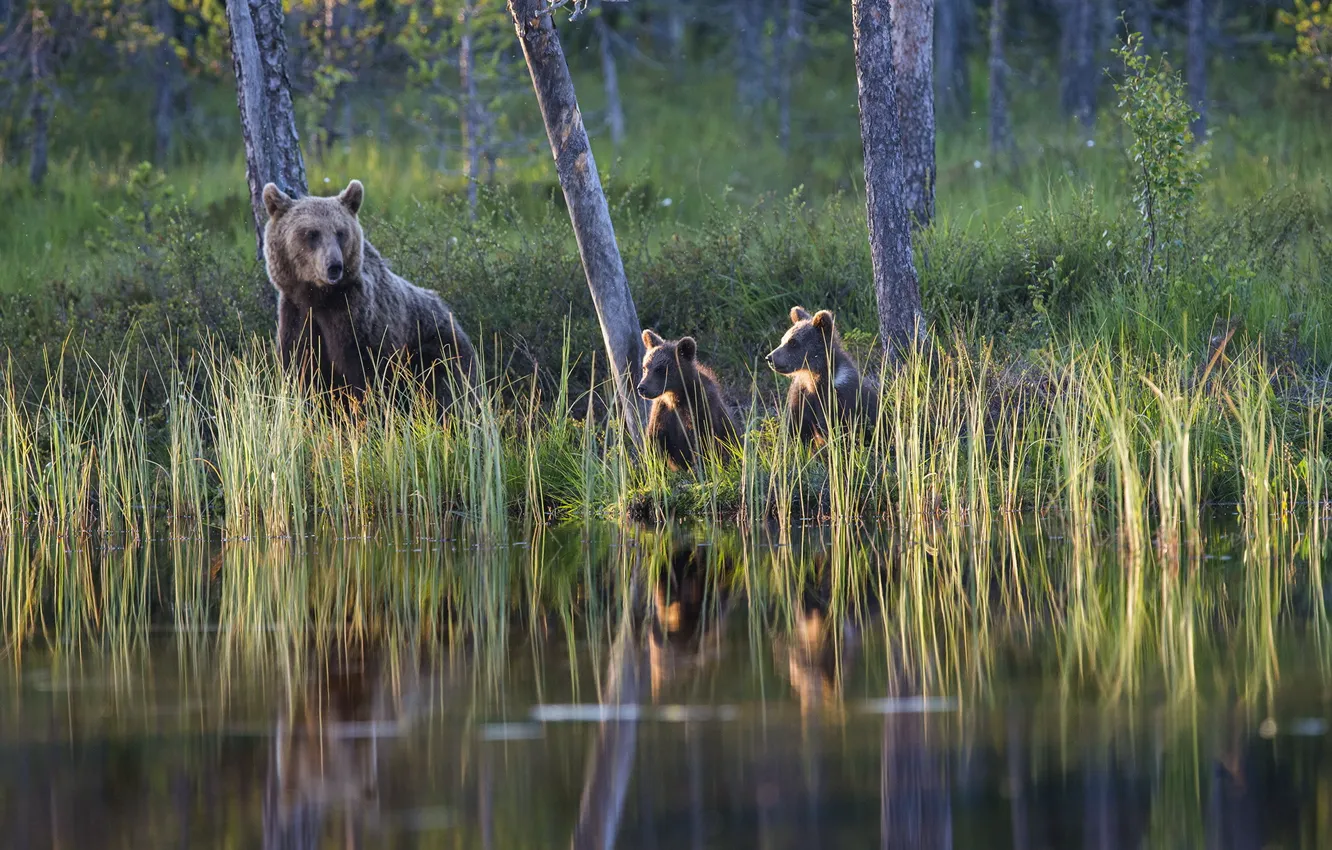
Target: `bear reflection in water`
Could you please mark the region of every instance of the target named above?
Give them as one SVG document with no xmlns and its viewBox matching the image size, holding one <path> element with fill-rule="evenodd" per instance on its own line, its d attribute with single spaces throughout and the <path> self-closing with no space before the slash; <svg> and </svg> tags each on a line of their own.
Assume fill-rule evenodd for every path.
<svg viewBox="0 0 1332 850">
<path fill-rule="evenodd" d="M 340 656 L 336 661 L 322 662 L 309 687 L 294 696 L 288 709 L 280 711 L 276 722 L 264 816 L 265 847 L 298 848 L 318 846 L 330 814 L 341 813 L 348 846 L 360 846 L 359 830 L 377 814 L 379 789 L 379 740 L 402 734 L 421 689 L 405 670 L 387 671 L 375 658 Z"/>
<path fill-rule="evenodd" d="M 682 674 L 694 671 L 716 660 L 720 655 L 724 622 L 730 595 L 718 577 L 724 571 L 709 568 L 711 548 L 681 543 L 672 550 L 669 562 L 661 570 L 654 583 L 651 613 L 648 631 L 649 658 L 653 701 L 657 701 L 663 689 Z"/>
<path fill-rule="evenodd" d="M 815 556 L 812 573 L 806 577 L 789 636 L 777 641 L 778 667 L 782 667 L 783 653 L 788 677 L 799 703 L 802 716 L 808 719 L 820 714 L 836 718 L 842 717 L 842 674 L 852 659 L 857 643 L 855 629 L 845 620 L 830 614 L 828 602 L 831 594 L 826 553 Z"/>
</svg>

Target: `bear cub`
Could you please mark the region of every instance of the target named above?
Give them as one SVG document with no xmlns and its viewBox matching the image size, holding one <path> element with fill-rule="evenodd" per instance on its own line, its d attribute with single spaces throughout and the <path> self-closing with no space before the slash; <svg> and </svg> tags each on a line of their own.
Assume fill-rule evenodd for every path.
<svg viewBox="0 0 1332 850">
<path fill-rule="evenodd" d="M 842 346 L 830 311 L 822 310 L 811 316 L 803 307 L 797 306 L 790 311 L 791 326 L 778 346 L 765 359 L 776 372 L 794 378 L 787 397 L 791 426 L 803 442 L 819 445 L 827 441 L 828 435 L 828 414 L 834 403 L 838 421 L 846 428 L 857 427 L 867 432 L 873 428 L 878 415 L 878 394 L 874 384 L 863 378 L 855 363 Z"/>
<path fill-rule="evenodd" d="M 637 389 L 640 396 L 652 402 L 646 433 L 647 441 L 665 453 L 671 468 L 679 470 L 691 467 L 710 441 L 719 439 L 733 444 L 737 443 L 737 428 L 726 405 L 718 382 L 711 370 L 697 361 L 696 341 L 690 337 L 668 342 L 651 330 L 644 330 L 642 336 L 646 350 L 642 369 L 643 375 Z"/>
<path fill-rule="evenodd" d="M 435 292 L 417 287 L 394 273 L 379 252 L 365 239 L 358 217 L 364 194 L 362 183 L 353 179 L 341 194 L 330 198 L 308 196 L 293 200 L 272 183 L 264 187 L 263 197 L 269 217 L 265 230 L 264 251 L 268 275 L 279 296 L 277 338 L 282 366 L 305 374 L 312 365 L 327 387 L 346 387 L 358 398 L 366 391 L 374 374 L 390 360 L 405 361 L 443 409 L 452 404 L 454 392 L 475 385 L 478 376 L 474 348 L 448 305 Z"/>
</svg>

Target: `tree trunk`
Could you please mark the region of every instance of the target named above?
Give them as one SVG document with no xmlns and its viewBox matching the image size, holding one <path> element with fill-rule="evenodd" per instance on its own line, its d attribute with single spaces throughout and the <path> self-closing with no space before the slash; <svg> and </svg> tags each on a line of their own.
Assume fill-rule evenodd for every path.
<svg viewBox="0 0 1332 850">
<path fill-rule="evenodd" d="M 1142 48 L 1149 53 L 1153 51 L 1153 19 L 1154 15 L 1153 0 L 1132 0 L 1129 9 L 1130 13 L 1128 24 L 1130 29 L 1142 34 Z"/>
<path fill-rule="evenodd" d="M 636 394 L 642 355 L 641 329 L 617 244 L 609 212 L 562 47 L 543 0 L 508 0 L 508 6 L 528 65 L 592 297 L 599 320 L 621 410 L 631 434 L 637 441 L 645 411 Z"/>
<path fill-rule="evenodd" d="M 763 98 L 763 68 L 761 42 L 761 16 L 757 0 L 732 0 L 733 27 L 737 41 L 736 57 L 738 62 L 736 69 L 737 99 L 742 108 L 748 110 L 756 107 Z"/>
<path fill-rule="evenodd" d="M 613 151 L 618 156 L 622 148 L 625 129 L 624 115 L 618 85 L 618 77 L 612 42 L 612 35 L 606 19 L 604 6 L 598 3 L 598 13 L 594 19 L 594 26 L 599 42 L 600 59 L 602 68 L 607 110 L 607 118 Z"/>
<path fill-rule="evenodd" d="M 894 0 L 890 3 L 895 77 L 904 173 L 904 188 L 907 207 L 916 226 L 927 226 L 932 219 L 934 209 L 935 157 L 935 115 L 933 85 L 933 34 L 934 0 Z"/>
<path fill-rule="evenodd" d="M 964 19 L 971 0 L 938 0 L 935 13 L 935 76 L 936 111 L 955 118 L 964 114 L 970 102 Z"/>
<path fill-rule="evenodd" d="M 669 48 L 671 66 L 674 73 L 679 76 L 683 68 L 686 35 L 685 4 L 684 0 L 676 0 L 669 3 L 667 14 L 667 37 Z"/>
<path fill-rule="evenodd" d="M 257 254 L 262 261 L 263 235 L 267 214 L 262 197 L 263 186 L 270 181 L 294 198 L 308 193 L 286 68 L 287 52 L 281 0 L 229 0 L 226 4 L 243 137 L 246 149 L 247 171 L 258 247 Z"/>
<path fill-rule="evenodd" d="M 174 111 L 173 106 L 175 90 L 176 59 L 173 41 L 175 35 L 174 16 L 169 0 L 156 0 L 154 7 L 154 26 L 161 40 L 154 54 L 154 71 L 156 94 L 153 115 L 155 138 L 155 162 L 160 166 L 165 166 L 170 153 L 174 129 Z"/>
<path fill-rule="evenodd" d="M 470 218 L 475 221 L 478 201 L 478 181 L 480 173 L 480 137 L 482 122 L 475 75 L 472 24 L 475 13 L 475 3 L 470 0 L 464 0 L 459 15 L 460 32 L 459 53 L 459 71 L 464 103 L 461 111 L 464 158 L 463 171 L 466 183 L 467 198 Z"/>
<path fill-rule="evenodd" d="M 1061 102 L 1066 113 L 1088 127 L 1093 124 L 1095 113 L 1095 95 L 1097 84 L 1095 61 L 1094 32 L 1098 28 L 1093 0 L 1062 0 L 1061 67 Z"/>
<path fill-rule="evenodd" d="M 853 31 L 867 202 L 867 220 L 881 337 L 887 355 L 898 361 L 924 333 L 918 282 L 911 247 L 911 224 L 903 190 L 902 153 L 898 123 L 889 0 L 852 0 Z"/>
<path fill-rule="evenodd" d="M 48 65 L 48 34 L 34 23 L 31 28 L 30 39 L 30 61 L 31 89 L 29 111 L 31 123 L 29 179 L 33 186 L 42 186 L 48 169 L 48 142 L 50 111 L 50 101 Z"/>
<path fill-rule="evenodd" d="M 881 752 L 881 849 L 886 850 L 952 850 L 950 791 L 928 743 L 923 716 L 917 712 L 885 716 Z"/>
<path fill-rule="evenodd" d="M 803 9 L 802 0 L 787 0 L 785 26 L 782 38 L 779 77 L 779 139 L 783 152 L 789 154 L 791 137 L 791 117 L 794 80 L 798 72 L 798 62 L 800 50 Z"/>
<path fill-rule="evenodd" d="M 1187 15 L 1187 54 L 1186 81 L 1191 102 L 1198 115 L 1192 125 L 1195 140 L 1200 142 L 1205 138 L 1207 126 L 1207 68 L 1208 12 L 1206 0 L 1188 0 Z"/>
<path fill-rule="evenodd" d="M 1005 54 L 1005 25 L 1006 5 L 1005 0 L 992 0 L 989 38 L 990 44 L 989 67 L 989 140 L 991 156 L 996 159 L 1010 155 L 1013 149 L 1007 94 L 1007 68 Z"/>
</svg>

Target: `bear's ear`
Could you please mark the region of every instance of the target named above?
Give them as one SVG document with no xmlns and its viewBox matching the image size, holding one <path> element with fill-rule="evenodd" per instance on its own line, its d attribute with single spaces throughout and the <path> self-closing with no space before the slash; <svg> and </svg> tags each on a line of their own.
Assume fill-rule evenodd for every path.
<svg viewBox="0 0 1332 850">
<path fill-rule="evenodd" d="M 792 324 L 795 324 L 810 319 L 811 317 L 810 313 L 801 306 L 794 306 L 789 313 Z"/>
<path fill-rule="evenodd" d="M 677 348 L 679 355 L 682 359 L 691 361 L 695 358 L 696 352 L 696 341 L 691 337 L 685 336 L 678 341 Z"/>
<path fill-rule="evenodd" d="M 826 334 L 831 334 L 834 328 L 834 316 L 829 310 L 821 310 L 813 316 L 812 324 Z"/>
<path fill-rule="evenodd" d="M 654 331 L 650 329 L 645 329 L 642 333 L 642 340 L 645 347 L 650 350 L 659 347 L 664 344 L 664 339 Z"/>
<path fill-rule="evenodd" d="M 364 195 L 363 184 L 358 180 L 353 179 L 343 191 L 339 194 L 338 199 L 345 208 L 353 215 L 357 215 L 361 206 Z"/>
<path fill-rule="evenodd" d="M 273 183 L 267 183 L 264 188 L 262 195 L 265 206 L 270 218 L 276 219 L 291 209 L 294 204 L 294 200 L 283 192 Z"/>
</svg>

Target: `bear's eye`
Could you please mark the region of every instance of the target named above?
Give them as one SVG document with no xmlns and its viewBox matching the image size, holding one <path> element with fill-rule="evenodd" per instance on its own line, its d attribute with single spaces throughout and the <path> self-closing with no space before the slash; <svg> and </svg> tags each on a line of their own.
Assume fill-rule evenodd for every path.
<svg viewBox="0 0 1332 850">
<path fill-rule="evenodd" d="M 338 230 L 336 235 L 339 242 L 345 242 L 347 237 L 347 232 L 344 230 Z"/>
<path fill-rule="evenodd" d="M 316 245 L 319 241 L 319 231 L 315 230 L 309 230 L 306 235 L 307 242 L 311 245 Z"/>
</svg>

